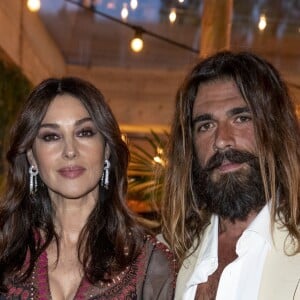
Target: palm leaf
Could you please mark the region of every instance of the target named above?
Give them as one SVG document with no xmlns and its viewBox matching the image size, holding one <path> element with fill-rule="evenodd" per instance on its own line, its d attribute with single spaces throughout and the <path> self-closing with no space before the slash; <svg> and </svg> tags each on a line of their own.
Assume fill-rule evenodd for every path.
<svg viewBox="0 0 300 300">
<path fill-rule="evenodd" d="M 128 170 L 128 181 L 129 195 L 136 197 L 141 201 L 153 200 L 154 195 L 157 196 L 155 200 L 156 202 L 160 202 L 161 191 L 162 192 L 164 168 L 165 156 L 164 156 L 166 144 L 170 134 L 166 132 L 161 136 L 151 130 L 150 135 L 145 138 L 149 151 L 137 144 L 130 144 L 130 150 L 131 158 Z M 154 156 L 158 156 L 162 163 L 154 160 Z M 156 176 L 157 173 L 161 175 Z"/>
</svg>

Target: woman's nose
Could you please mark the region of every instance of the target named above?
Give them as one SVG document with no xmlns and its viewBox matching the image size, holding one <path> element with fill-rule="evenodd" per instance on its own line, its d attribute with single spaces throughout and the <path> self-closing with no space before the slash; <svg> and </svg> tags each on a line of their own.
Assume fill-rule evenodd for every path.
<svg viewBox="0 0 300 300">
<path fill-rule="evenodd" d="M 63 153 L 63 156 L 67 159 L 72 159 L 76 157 L 77 155 L 77 150 L 75 141 L 74 141 L 71 139 L 66 141 L 65 142 Z"/>
</svg>

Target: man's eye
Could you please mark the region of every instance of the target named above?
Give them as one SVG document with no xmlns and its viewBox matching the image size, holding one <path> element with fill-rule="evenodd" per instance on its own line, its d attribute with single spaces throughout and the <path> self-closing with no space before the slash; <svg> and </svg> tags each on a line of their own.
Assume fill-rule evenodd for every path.
<svg viewBox="0 0 300 300">
<path fill-rule="evenodd" d="M 198 126 L 197 131 L 198 132 L 203 132 L 207 131 L 212 128 L 213 128 L 213 123 L 209 122 L 207 123 L 205 123 Z"/>
<path fill-rule="evenodd" d="M 249 116 L 239 116 L 236 118 L 236 122 L 241 123 L 247 122 L 251 121 L 251 117 Z"/>
<path fill-rule="evenodd" d="M 43 140 L 47 142 L 55 141 L 59 139 L 60 137 L 56 134 L 44 134 L 42 137 Z"/>
</svg>

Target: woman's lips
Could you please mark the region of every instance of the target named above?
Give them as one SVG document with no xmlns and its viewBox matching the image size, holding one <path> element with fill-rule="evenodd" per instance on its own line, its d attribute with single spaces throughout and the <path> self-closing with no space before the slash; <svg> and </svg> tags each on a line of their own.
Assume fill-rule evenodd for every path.
<svg viewBox="0 0 300 300">
<path fill-rule="evenodd" d="M 76 178 L 80 176 L 84 173 L 85 169 L 85 168 L 78 166 L 67 166 L 69 167 L 65 167 L 58 170 L 58 173 L 63 177 L 67 178 L 72 179 Z"/>
</svg>

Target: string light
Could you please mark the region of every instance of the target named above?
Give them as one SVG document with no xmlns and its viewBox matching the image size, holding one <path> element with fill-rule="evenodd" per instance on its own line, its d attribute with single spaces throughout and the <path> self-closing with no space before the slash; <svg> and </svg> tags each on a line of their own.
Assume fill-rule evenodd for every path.
<svg viewBox="0 0 300 300">
<path fill-rule="evenodd" d="M 124 2 L 123 7 L 121 11 L 121 18 L 124 20 L 126 20 L 129 14 L 128 8 L 127 7 L 127 3 L 125 3 Z"/>
<path fill-rule="evenodd" d="M 177 15 L 176 14 L 176 10 L 174 9 L 172 9 L 169 15 L 169 19 L 171 23 L 174 23 L 176 19 Z"/>
<path fill-rule="evenodd" d="M 109 2 L 108 2 L 106 6 L 108 8 L 106 9 L 112 10 L 116 9 L 116 3 L 112 1 L 111 1 Z"/>
<path fill-rule="evenodd" d="M 40 10 L 41 5 L 40 0 L 27 0 L 27 5 L 28 9 L 32 12 L 36 12 Z"/>
<path fill-rule="evenodd" d="M 140 52 L 143 48 L 143 41 L 141 32 L 136 31 L 135 34 L 134 38 L 131 41 L 130 46 L 131 44 L 131 49 L 135 52 Z"/>
<path fill-rule="evenodd" d="M 265 14 L 261 14 L 260 17 L 260 19 L 258 25 L 259 30 L 262 31 L 266 28 L 267 24 L 266 18 Z"/>
<path fill-rule="evenodd" d="M 66 0 L 64 1 L 69 2 L 74 4 L 85 9 L 91 10 L 92 12 L 110 20 L 130 28 L 134 31 L 136 36 L 138 32 L 139 33 L 140 37 L 135 37 L 131 42 L 131 49 L 136 52 L 142 51 L 143 47 L 143 41 L 141 35 L 141 34 L 145 35 L 146 34 L 152 37 L 160 40 L 170 44 L 195 53 L 199 54 L 199 50 L 173 40 L 160 35 L 154 32 L 147 30 L 140 26 L 138 26 L 114 17 L 98 10 L 96 9 L 94 5 L 92 5 L 89 7 L 84 6 L 83 4 L 78 2 L 74 0 Z"/>
<path fill-rule="evenodd" d="M 135 10 L 136 9 L 138 5 L 138 1 L 136 0 L 131 0 L 130 2 L 130 6 L 132 10 Z"/>
</svg>

